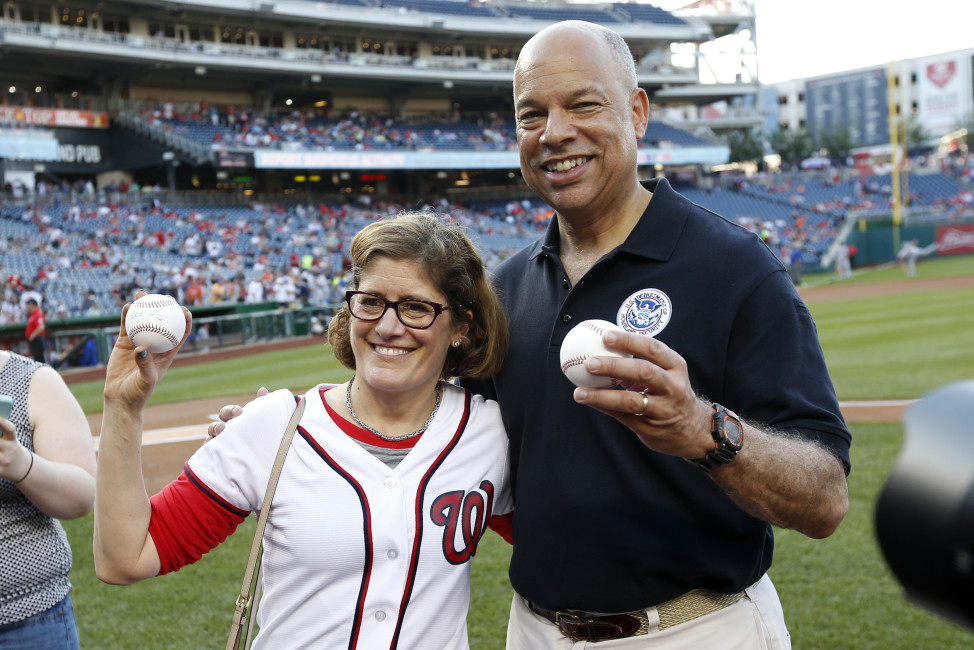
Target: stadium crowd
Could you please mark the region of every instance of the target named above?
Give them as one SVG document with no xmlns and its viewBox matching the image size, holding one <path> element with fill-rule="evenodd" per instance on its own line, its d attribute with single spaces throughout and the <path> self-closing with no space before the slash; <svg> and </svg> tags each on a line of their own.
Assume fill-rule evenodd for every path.
<svg viewBox="0 0 974 650">
<path fill-rule="evenodd" d="M 740 177 L 735 180 L 734 187 L 737 191 L 775 200 L 780 203 L 807 209 L 817 213 L 844 215 L 849 213 L 889 212 L 893 201 L 890 175 L 877 173 L 873 170 L 848 166 L 832 168 L 822 171 L 806 171 L 787 174 L 762 172 L 749 178 Z M 920 155 L 907 161 L 903 201 L 907 205 L 950 214 L 974 207 L 974 154 L 941 157 L 936 167 L 931 167 L 929 161 Z"/>
<path fill-rule="evenodd" d="M 133 104 L 141 120 L 146 124 L 216 149 L 248 149 L 369 150 L 373 149 L 511 151 L 517 150 L 514 122 L 494 111 L 430 113 L 419 116 L 397 117 L 353 109 L 336 111 L 326 108 L 312 108 L 304 110 L 261 110 L 255 107 L 186 102 L 160 101 L 150 99 Z M 713 146 L 713 142 L 701 139 L 660 121 L 651 121 L 639 146 L 648 147 Z"/>
<path fill-rule="evenodd" d="M 247 206 L 202 207 L 167 205 L 163 188 L 124 183 L 96 188 L 90 179 L 57 185 L 40 182 L 28 202 L 12 200 L 0 204 L 0 278 L 5 279 L 0 312 L 0 326 L 26 322 L 26 297 L 35 297 L 49 317 L 71 318 L 117 312 L 138 287 L 171 294 L 188 306 L 240 301 L 275 302 L 281 305 L 338 304 L 348 280 L 347 246 L 355 232 L 382 215 L 398 213 L 408 206 L 373 200 L 367 194 L 341 204 L 298 204 L 252 203 Z M 863 176 L 854 167 L 834 170 L 739 177 L 709 190 L 686 189 L 688 198 L 719 211 L 763 237 L 790 269 L 810 268 L 833 240 L 846 213 L 890 210 L 889 176 Z M 476 205 L 451 204 L 443 200 L 426 208 L 463 223 L 478 243 L 490 269 L 542 232 L 553 212 L 538 202 L 512 200 Z M 974 210 L 972 187 L 973 155 L 945 157 L 940 174 L 910 177 L 911 205 L 953 215 Z"/>
<path fill-rule="evenodd" d="M 492 113 L 465 119 L 457 113 L 425 116 L 421 118 L 398 118 L 353 110 L 335 113 L 324 109 L 316 109 L 305 112 L 294 110 L 283 114 L 244 106 L 210 106 L 205 100 L 198 103 L 146 102 L 140 110 L 141 117 L 147 124 L 160 126 L 191 138 L 209 140 L 212 144 L 227 147 L 241 147 L 331 149 L 335 148 L 386 149 L 455 148 L 482 150 L 514 150 L 516 145 L 512 123 Z"/>
<path fill-rule="evenodd" d="M 138 287 L 171 294 L 188 306 L 238 301 L 255 302 L 273 301 L 283 306 L 294 304 L 333 304 L 341 301 L 350 265 L 346 254 L 351 236 L 374 219 L 406 209 L 404 205 L 373 201 L 365 195 L 352 203 L 286 206 L 268 203 L 212 208 L 166 206 L 156 201 L 111 202 L 84 204 L 53 201 L 24 207 L 8 206 L 0 208 L 1 253 L 0 274 L 6 280 L 0 314 L 0 325 L 23 322 L 25 294 L 37 295 L 46 312 L 64 317 L 90 316 L 119 310 Z M 462 224 L 481 241 L 484 258 L 492 267 L 539 232 L 552 214 L 548 207 L 514 200 L 473 208 L 445 203 L 424 206 Z M 508 245 L 491 245 L 490 238 Z"/>
</svg>

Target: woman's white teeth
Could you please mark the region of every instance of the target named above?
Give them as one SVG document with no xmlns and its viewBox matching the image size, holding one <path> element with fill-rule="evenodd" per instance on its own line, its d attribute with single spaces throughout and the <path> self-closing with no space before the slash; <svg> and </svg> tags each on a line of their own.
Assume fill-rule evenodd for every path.
<svg viewBox="0 0 974 650">
<path fill-rule="evenodd" d="M 577 159 L 564 160 L 547 166 L 547 170 L 552 171 L 565 172 L 586 161 L 584 158 L 575 158 Z"/>
<path fill-rule="evenodd" d="M 376 351 L 381 354 L 388 355 L 397 355 L 406 354 L 407 350 L 400 348 L 392 348 L 380 347 L 376 346 Z"/>
</svg>

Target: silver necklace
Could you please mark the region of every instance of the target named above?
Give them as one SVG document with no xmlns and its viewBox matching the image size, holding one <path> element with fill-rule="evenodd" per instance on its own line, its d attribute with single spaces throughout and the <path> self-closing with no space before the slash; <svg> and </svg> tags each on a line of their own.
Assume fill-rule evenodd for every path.
<svg viewBox="0 0 974 650">
<path fill-rule="evenodd" d="M 429 417 L 422 427 L 414 432 L 404 436 L 395 437 L 385 435 L 362 421 L 357 415 L 352 406 L 350 398 L 352 386 L 356 375 L 353 375 L 348 382 L 345 395 L 345 403 L 348 411 L 357 424 L 380 438 L 387 441 L 394 441 L 406 439 L 414 437 L 422 433 L 427 429 L 437 413 L 441 403 L 441 389 L 440 384 L 438 381 L 435 390 L 435 404 Z"/>
</svg>

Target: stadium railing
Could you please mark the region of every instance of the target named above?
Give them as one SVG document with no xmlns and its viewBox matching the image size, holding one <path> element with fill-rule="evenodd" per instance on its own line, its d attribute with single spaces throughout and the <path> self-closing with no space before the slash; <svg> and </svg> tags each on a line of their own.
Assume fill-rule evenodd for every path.
<svg viewBox="0 0 974 650">
<path fill-rule="evenodd" d="M 289 339 L 323 335 L 338 305 L 308 305 L 285 308 L 276 308 L 240 313 L 194 317 L 192 334 L 179 353 L 204 353 L 221 349 Z M 49 360 L 61 369 L 77 368 L 68 357 L 86 337 L 93 336 L 97 347 L 98 365 L 105 365 L 118 335 L 120 314 L 106 314 L 96 318 L 70 319 L 49 321 L 50 341 Z M 23 324 L 0 327 L 0 336 L 5 347 L 29 356 L 23 334 Z M 203 327 L 207 330 L 207 336 L 199 336 Z"/>
</svg>

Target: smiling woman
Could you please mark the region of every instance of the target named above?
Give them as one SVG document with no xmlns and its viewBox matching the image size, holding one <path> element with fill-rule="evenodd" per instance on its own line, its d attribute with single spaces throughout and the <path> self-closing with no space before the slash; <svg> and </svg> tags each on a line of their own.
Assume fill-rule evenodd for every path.
<svg viewBox="0 0 974 650">
<path fill-rule="evenodd" d="M 488 280 L 479 254 L 460 226 L 447 224 L 435 215 L 408 213 L 395 218 L 381 221 L 364 228 L 353 240 L 350 250 L 353 267 L 350 295 L 360 290 L 377 297 L 389 307 L 394 296 L 372 287 L 382 278 L 402 284 L 400 300 L 411 299 L 441 306 L 444 312 L 449 312 L 449 323 L 469 329 L 455 340 L 460 344 L 448 352 L 441 373 L 442 378 L 457 376 L 485 377 L 495 373 L 507 349 L 506 321 L 496 295 Z M 337 359 L 349 369 L 357 369 L 349 332 L 353 319 L 347 305 L 338 312 L 329 325 L 329 339 Z M 379 320 L 389 317 L 384 311 Z M 396 314 L 403 308 L 397 305 Z"/>
<path fill-rule="evenodd" d="M 328 336 L 338 360 L 357 373 L 342 386 L 318 385 L 304 394 L 305 409 L 278 483 L 263 540 L 264 595 L 256 617 L 260 630 L 253 647 L 344 647 L 356 638 L 362 647 L 467 648 L 470 561 L 491 519 L 511 512 L 507 439 L 497 404 L 445 380 L 455 376 L 486 377 L 498 370 L 507 348 L 506 320 L 476 249 L 460 226 L 428 214 L 407 214 L 373 223 L 356 236 L 350 248 L 354 272 L 346 304 L 332 320 Z M 150 499 L 145 492 L 139 459 L 145 403 L 178 351 L 154 354 L 132 344 L 122 328 L 107 368 L 93 553 L 98 576 L 107 583 L 126 584 L 180 569 L 222 542 L 261 502 L 270 469 L 296 401 L 290 390 L 280 390 L 250 402 L 219 437 L 202 446 L 186 463 L 183 474 Z"/>
<path fill-rule="evenodd" d="M 352 401 L 357 402 L 362 416 L 373 425 L 364 427 L 371 431 L 382 430 L 391 438 L 401 437 L 410 430 L 416 435 L 424 430 L 416 428 L 427 419 L 434 401 L 438 406 L 440 380 L 445 368 L 448 353 L 459 346 L 469 329 L 463 309 L 443 312 L 442 302 L 447 300 L 427 278 L 420 263 L 380 256 L 366 262 L 358 285 L 370 291 L 349 293 L 348 308 L 353 319 L 350 323 L 348 344 L 352 349 L 356 374 L 349 380 L 347 409 L 357 422 L 362 422 L 352 408 Z M 347 342 L 335 341 L 332 346 L 337 350 Z M 446 313 L 446 318 L 436 319 L 438 313 Z M 363 379 L 352 388 L 356 376 Z M 392 301 L 391 296 L 400 296 L 399 301 Z"/>
</svg>

